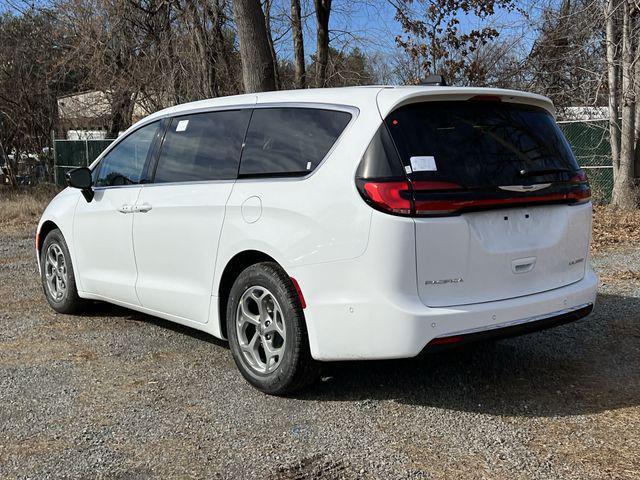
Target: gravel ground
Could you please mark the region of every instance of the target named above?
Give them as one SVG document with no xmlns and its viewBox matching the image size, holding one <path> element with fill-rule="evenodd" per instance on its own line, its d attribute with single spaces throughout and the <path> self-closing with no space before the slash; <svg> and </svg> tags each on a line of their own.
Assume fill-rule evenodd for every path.
<svg viewBox="0 0 640 480">
<path fill-rule="evenodd" d="M 41 291 L 32 251 L 33 239 L 29 229 L 0 230 L 0 478 L 273 478 L 277 479 L 336 478 L 508 478 L 565 479 L 640 478 L 640 249 L 620 248 L 594 256 L 593 262 L 603 279 L 595 313 L 585 320 L 536 334 L 405 361 L 327 364 L 324 380 L 311 390 L 289 399 L 268 397 L 249 387 L 237 372 L 226 345 L 196 331 L 124 309 L 98 303 L 84 316 L 62 316 L 49 309 Z"/>
</svg>

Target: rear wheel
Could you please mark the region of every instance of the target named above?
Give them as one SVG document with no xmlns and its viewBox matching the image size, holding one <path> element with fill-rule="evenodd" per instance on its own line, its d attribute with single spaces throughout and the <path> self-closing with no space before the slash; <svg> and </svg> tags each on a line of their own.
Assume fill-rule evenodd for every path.
<svg viewBox="0 0 640 480">
<path fill-rule="evenodd" d="M 310 355 L 307 334 L 301 305 L 292 282 L 283 270 L 274 262 L 265 262 L 250 266 L 239 275 L 231 289 L 226 313 L 228 339 L 235 363 L 246 380 L 259 390 L 272 395 L 284 395 L 308 385 L 317 379 L 317 367 Z"/>
<path fill-rule="evenodd" d="M 85 303 L 78 295 L 75 281 L 75 277 L 70 255 L 65 239 L 59 229 L 55 229 L 48 233 L 44 241 L 40 256 L 41 272 L 41 279 L 45 295 L 50 306 L 59 313 L 74 313 L 82 309 Z"/>
</svg>

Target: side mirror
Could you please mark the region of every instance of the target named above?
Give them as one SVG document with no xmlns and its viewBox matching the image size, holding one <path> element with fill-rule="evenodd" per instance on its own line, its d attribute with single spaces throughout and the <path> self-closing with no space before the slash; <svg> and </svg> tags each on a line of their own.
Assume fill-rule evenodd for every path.
<svg viewBox="0 0 640 480">
<path fill-rule="evenodd" d="M 94 193 L 92 187 L 92 174 L 90 169 L 86 167 L 80 167 L 68 171 L 65 176 L 66 181 L 69 186 L 80 189 L 87 202 L 91 202 L 94 196 Z"/>
</svg>

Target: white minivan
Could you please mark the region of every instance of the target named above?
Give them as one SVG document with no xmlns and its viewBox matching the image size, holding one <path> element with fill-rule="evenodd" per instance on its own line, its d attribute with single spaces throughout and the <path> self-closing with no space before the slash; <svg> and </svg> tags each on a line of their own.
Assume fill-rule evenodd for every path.
<svg viewBox="0 0 640 480">
<path fill-rule="evenodd" d="M 270 92 L 199 101 L 162 110 L 138 122 L 111 144 L 90 167 L 68 172 L 69 186 L 48 205 L 37 228 L 36 247 L 47 302 L 59 313 L 80 311 L 86 300 L 102 300 L 167 319 L 227 340 L 240 373 L 255 387 L 270 394 L 286 394 L 315 380 L 319 361 L 403 358 L 451 345 L 521 334 L 580 319 L 592 312 L 598 280 L 588 263 L 592 208 L 588 183 L 555 121 L 553 104 L 546 97 L 509 90 L 436 86 L 382 87 L 377 86 Z"/>
</svg>

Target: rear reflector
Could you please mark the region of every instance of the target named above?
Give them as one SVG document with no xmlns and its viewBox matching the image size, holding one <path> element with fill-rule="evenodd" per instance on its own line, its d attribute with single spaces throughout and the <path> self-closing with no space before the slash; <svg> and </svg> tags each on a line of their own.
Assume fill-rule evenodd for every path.
<svg viewBox="0 0 640 480">
<path fill-rule="evenodd" d="M 302 309 L 305 309 L 307 305 L 305 300 L 301 289 L 299 284 L 295 278 L 291 277 L 290 278 L 293 284 L 299 299 Z"/>
<path fill-rule="evenodd" d="M 463 340 L 463 336 L 452 336 L 450 337 L 445 337 L 435 338 L 429 342 L 429 345 L 444 345 L 457 343 Z"/>
</svg>

